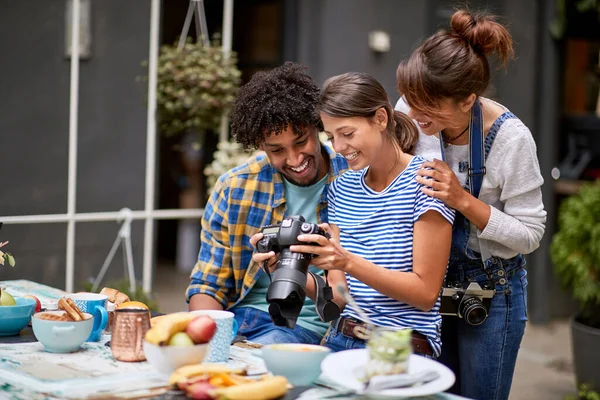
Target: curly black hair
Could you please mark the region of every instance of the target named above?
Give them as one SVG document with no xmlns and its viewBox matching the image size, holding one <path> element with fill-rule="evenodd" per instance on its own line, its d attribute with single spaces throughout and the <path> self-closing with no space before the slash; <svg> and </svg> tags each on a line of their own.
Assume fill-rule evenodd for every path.
<svg viewBox="0 0 600 400">
<path fill-rule="evenodd" d="M 278 135 L 289 126 L 297 136 L 304 133 L 303 129 L 314 127 L 322 131 L 322 123 L 316 111 L 316 107 L 320 91 L 319 87 L 313 79 L 306 71 L 306 66 L 291 62 L 286 63 L 270 70 L 255 73 L 247 84 L 243 85 L 239 90 L 231 114 L 231 127 L 232 135 L 238 143 L 242 145 L 245 150 L 256 149 L 264 142 L 265 133 Z"/>
</svg>

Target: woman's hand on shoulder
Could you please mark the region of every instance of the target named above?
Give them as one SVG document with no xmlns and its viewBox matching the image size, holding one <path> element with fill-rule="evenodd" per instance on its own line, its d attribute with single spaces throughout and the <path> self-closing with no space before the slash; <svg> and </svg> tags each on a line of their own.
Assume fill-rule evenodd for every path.
<svg viewBox="0 0 600 400">
<path fill-rule="evenodd" d="M 311 264 L 318 268 L 326 270 L 338 270 L 345 271 L 352 256 L 350 252 L 344 249 L 339 242 L 339 230 L 335 226 L 333 227 L 326 223 L 318 225 L 330 235 L 330 238 L 317 234 L 299 235 L 297 240 L 308 243 L 305 245 L 294 245 L 290 247 L 291 251 L 297 253 L 305 253 L 312 254 L 316 256 L 311 260 Z"/>
<path fill-rule="evenodd" d="M 453 171 L 445 162 L 435 158 L 434 161 L 425 161 L 417 172 L 416 181 L 423 185 L 422 191 L 429 196 L 440 199 L 449 207 L 460 211 L 464 209 L 468 203 L 468 198 L 469 194 L 464 189 Z"/>
</svg>

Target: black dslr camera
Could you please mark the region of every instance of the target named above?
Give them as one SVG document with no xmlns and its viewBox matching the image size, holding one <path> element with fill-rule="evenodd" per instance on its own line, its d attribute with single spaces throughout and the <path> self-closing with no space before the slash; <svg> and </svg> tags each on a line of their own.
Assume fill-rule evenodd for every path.
<svg viewBox="0 0 600 400">
<path fill-rule="evenodd" d="M 314 254 L 290 252 L 289 247 L 293 245 L 318 245 L 314 243 L 299 242 L 297 236 L 303 234 L 319 234 L 329 239 L 330 235 L 317 225 L 308 222 L 301 216 L 291 216 L 285 218 L 281 224 L 265 226 L 261 230 L 264 236 L 257 244 L 257 252 L 264 253 L 272 251 L 281 255 L 272 277 L 265 264 L 264 269 L 271 281 L 267 291 L 267 301 L 270 305 L 269 313 L 274 324 L 278 326 L 285 326 L 293 329 L 305 301 L 307 273 L 313 277 L 317 291 L 316 307 L 320 317 L 325 323 L 338 317 L 340 312 L 339 307 L 332 301 L 333 297 L 332 289 L 324 279 L 307 271 Z"/>
<path fill-rule="evenodd" d="M 482 324 L 487 318 L 490 305 L 495 292 L 493 289 L 482 289 L 478 283 L 474 282 L 470 282 L 466 288 L 458 281 L 443 288 L 439 313 L 443 315 L 454 315 L 464 319 L 469 325 L 476 326 Z"/>
</svg>

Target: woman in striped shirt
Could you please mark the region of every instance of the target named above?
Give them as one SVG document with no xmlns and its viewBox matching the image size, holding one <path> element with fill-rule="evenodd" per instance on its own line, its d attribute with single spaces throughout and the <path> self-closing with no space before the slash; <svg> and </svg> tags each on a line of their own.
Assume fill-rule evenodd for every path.
<svg viewBox="0 0 600 400">
<path fill-rule="evenodd" d="M 297 245 L 290 248 L 292 252 L 311 253 L 317 255 L 311 262 L 316 267 L 329 271 L 329 279 L 334 287 L 340 282 L 346 283 L 351 295 L 377 326 L 412 329 L 414 351 L 434 357 L 439 356 L 441 347 L 439 306 L 441 286 L 445 275 L 450 250 L 451 230 L 454 214 L 444 203 L 423 193 L 421 184 L 416 181 L 416 173 L 425 159 L 411 155 L 417 139 L 417 132 L 411 120 L 401 113 L 395 112 L 382 85 L 370 75 L 362 73 L 347 73 L 329 79 L 323 87 L 318 108 L 329 140 L 336 151 L 345 157 L 351 169 L 334 181 L 328 192 L 328 224 L 321 225 L 331 234 L 331 240 L 319 235 L 300 235 L 299 241 L 315 243 L 319 245 Z M 334 321 L 324 340 L 324 344 L 335 351 L 364 347 L 364 324 L 357 311 L 336 293 L 334 300 L 344 309 L 339 320 Z"/>
</svg>

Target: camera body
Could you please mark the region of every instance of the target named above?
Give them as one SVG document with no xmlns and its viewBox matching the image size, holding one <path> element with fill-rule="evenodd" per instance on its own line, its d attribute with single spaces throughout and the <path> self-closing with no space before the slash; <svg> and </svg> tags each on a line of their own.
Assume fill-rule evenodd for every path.
<svg viewBox="0 0 600 400">
<path fill-rule="evenodd" d="M 264 236 L 257 244 L 257 252 L 264 253 L 272 251 L 281 254 L 276 268 L 272 275 L 271 283 L 267 291 L 267 301 L 270 305 L 269 313 L 274 324 L 278 326 L 286 326 L 290 328 L 294 328 L 306 297 L 306 285 L 308 269 L 314 254 L 290 252 L 289 247 L 293 245 L 318 245 L 314 243 L 298 242 L 297 236 L 303 234 L 318 234 L 329 239 L 329 234 L 317 225 L 308 222 L 301 216 L 291 216 L 285 218 L 281 224 L 264 226 L 261 230 Z"/>
<path fill-rule="evenodd" d="M 281 224 L 271 225 L 265 226 L 260 229 L 263 234 L 263 238 L 257 244 L 257 251 L 261 253 L 272 251 L 279 253 L 288 246 L 295 245 L 306 244 L 308 243 L 298 241 L 297 236 L 303 234 L 319 234 L 329 239 L 329 234 L 317 225 L 305 221 L 304 217 L 300 216 L 292 216 L 284 219 Z M 310 253 L 305 255 L 312 258 Z"/>
<path fill-rule="evenodd" d="M 495 292 L 493 289 L 485 289 L 475 282 L 470 282 L 465 285 L 458 282 L 443 288 L 439 313 L 442 315 L 453 315 L 464 319 L 469 325 L 476 326 L 482 324 L 487 318 L 490 305 Z"/>
</svg>

